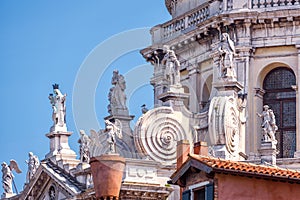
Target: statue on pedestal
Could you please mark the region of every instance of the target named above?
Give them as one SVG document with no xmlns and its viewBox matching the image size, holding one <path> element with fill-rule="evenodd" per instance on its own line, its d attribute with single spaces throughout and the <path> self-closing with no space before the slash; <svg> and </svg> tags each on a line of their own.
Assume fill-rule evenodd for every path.
<svg viewBox="0 0 300 200">
<path fill-rule="evenodd" d="M 218 49 L 220 57 L 220 69 L 221 73 L 220 73 L 222 78 L 235 79 L 236 79 L 236 73 L 234 67 L 234 62 L 235 48 L 234 43 L 230 38 L 228 33 L 222 33 L 222 39 L 220 45 Z"/>
<path fill-rule="evenodd" d="M 28 165 L 28 169 L 26 177 L 26 183 L 29 183 L 30 179 L 32 179 L 33 175 L 36 173 L 37 169 L 38 168 L 40 163 L 38 157 L 31 152 L 30 151 L 28 155 L 29 157 L 28 162 L 27 160 L 25 161 Z"/>
<path fill-rule="evenodd" d="M 177 58 L 175 52 L 172 50 L 170 50 L 169 46 L 165 45 L 163 47 L 163 51 L 165 54 L 163 59 L 162 60 L 162 64 L 165 64 L 166 67 L 165 72 L 165 78 L 169 81 L 170 85 L 180 85 L 180 63 Z"/>
<path fill-rule="evenodd" d="M 263 107 L 264 109 L 262 113 L 261 114 L 257 113 L 257 114 L 261 119 L 262 117 L 262 125 L 261 125 L 263 132 L 263 136 L 262 141 L 266 142 L 271 141 L 277 144 L 277 140 L 275 138 L 275 134 L 278 129 L 277 125 L 276 124 L 275 116 L 273 110 L 269 109 L 269 107 L 268 105 L 264 105 Z"/>
<path fill-rule="evenodd" d="M 13 177 L 14 177 L 9 166 L 4 162 L 1 164 L 2 168 L 2 181 L 4 192 L 5 193 L 13 193 L 12 186 Z"/>
<path fill-rule="evenodd" d="M 13 194 L 12 186 L 14 175 L 12 174 L 12 170 L 14 170 L 18 173 L 21 173 L 21 171 L 18 166 L 15 160 L 10 160 L 10 165 L 6 165 L 8 164 L 4 162 L 1 164 L 2 168 L 2 184 L 4 191 L 3 197 L 4 196 L 8 194 Z"/>
<path fill-rule="evenodd" d="M 82 162 L 89 163 L 90 159 L 90 152 L 89 148 L 91 141 L 90 137 L 86 134 L 84 130 L 80 130 L 80 140 L 79 138 L 78 142 L 80 145 L 80 161 Z"/>
<path fill-rule="evenodd" d="M 59 89 L 59 85 L 58 84 L 54 84 L 53 87 L 54 96 L 51 92 L 48 97 L 52 106 L 53 111 L 52 115 L 52 119 L 54 123 L 54 124 L 51 129 L 52 131 L 56 131 L 56 126 L 57 127 L 59 127 L 57 130 L 57 131 L 61 131 L 60 128 L 61 128 L 65 129 L 64 131 L 66 131 L 66 109 L 65 102 L 66 98 L 66 94 L 63 95 Z"/>
<path fill-rule="evenodd" d="M 123 75 L 120 75 L 118 70 L 114 70 L 113 73 L 112 81 L 110 82 L 115 86 L 111 88 L 108 95 L 108 99 L 110 103 L 108 106 L 108 112 L 111 114 L 113 114 L 115 109 L 119 108 L 120 109 L 127 110 L 126 103 L 126 96 L 125 91 L 126 87 L 126 83 Z"/>
<path fill-rule="evenodd" d="M 108 141 L 109 147 L 109 153 L 113 154 L 116 153 L 116 134 L 121 140 L 122 138 L 122 132 L 120 128 L 119 128 L 114 124 L 108 120 L 105 120 L 106 128 L 105 132 L 107 132 L 108 136 L 107 143 Z"/>
</svg>

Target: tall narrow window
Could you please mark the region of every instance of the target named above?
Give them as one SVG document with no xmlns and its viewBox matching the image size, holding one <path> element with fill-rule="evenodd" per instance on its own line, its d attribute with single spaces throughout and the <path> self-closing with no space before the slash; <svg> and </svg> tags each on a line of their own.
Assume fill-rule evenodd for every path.
<svg viewBox="0 0 300 200">
<path fill-rule="evenodd" d="M 202 92 L 202 96 L 200 104 L 200 110 L 204 111 L 208 110 L 209 106 L 209 100 L 212 88 L 213 77 L 211 74 L 206 80 L 203 86 Z"/>
<path fill-rule="evenodd" d="M 266 92 L 263 98 L 263 103 L 269 105 L 274 112 L 276 117 L 276 123 L 278 127 L 278 130 L 275 135 L 278 142 L 277 149 L 280 153 L 276 156 L 285 158 L 292 157 L 296 149 L 296 92 L 292 89 L 292 85 L 296 85 L 296 79 L 294 74 L 292 70 L 283 67 L 279 67 L 274 69 L 268 73 L 263 83 L 263 88 Z"/>
</svg>

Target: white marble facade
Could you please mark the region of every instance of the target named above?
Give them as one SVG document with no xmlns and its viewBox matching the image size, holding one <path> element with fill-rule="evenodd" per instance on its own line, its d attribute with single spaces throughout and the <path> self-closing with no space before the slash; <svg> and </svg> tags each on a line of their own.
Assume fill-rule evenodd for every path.
<svg viewBox="0 0 300 200">
<path fill-rule="evenodd" d="M 120 195 L 139 195 L 131 189 L 138 186 L 147 197 L 165 197 L 171 194 L 170 199 L 178 199 L 178 188 L 166 186 L 168 178 L 176 168 L 176 143 L 181 140 L 189 140 L 190 144 L 200 141 L 206 141 L 210 147 L 210 155 L 235 160 L 249 160 L 259 163 L 262 156 L 272 161 L 278 150 L 277 165 L 300 170 L 300 126 L 295 122 L 300 120 L 300 99 L 297 86 L 300 74 L 300 1 L 230 0 L 219 1 L 189 0 L 164 0 L 172 19 L 151 29 L 152 45 L 140 51 L 142 56 L 154 66 L 154 74 L 150 81 L 154 89 L 154 108 L 143 113 L 133 128 L 129 125 L 133 117 L 126 106 L 126 83 L 123 76 L 117 70 L 113 72 L 112 87 L 108 94 L 109 101 L 108 110 L 109 115 L 105 119 L 119 130 L 120 137 L 109 138 L 108 130 L 92 130 L 90 134 L 82 134 L 89 139 L 89 148 L 84 148 L 83 138 L 79 141 L 81 145 L 81 161 L 75 159 L 76 153 L 68 146 L 68 138 L 71 134 L 66 128 L 64 103 L 66 96 L 59 93 L 49 98 L 53 109 L 53 125 L 47 136 L 50 140 L 50 151 L 20 196 L 25 199 L 40 197 L 50 200 L 51 189 L 63 198 L 79 197 L 83 199 L 91 198 L 94 194 L 90 169 L 86 155 L 95 156 L 113 151 L 126 158 L 126 169 Z M 277 142 L 277 151 L 272 142 L 272 160 L 261 151 L 267 146 L 262 143 L 263 135 L 260 118 L 256 114 L 262 112 L 266 103 L 274 111 L 278 128 L 275 134 Z M 36 189 L 43 185 L 46 191 L 40 192 Z M 68 176 L 62 176 L 60 172 L 67 172 Z M 42 184 L 47 179 L 47 185 Z M 68 183 L 64 186 L 62 180 Z M 280 102 L 280 108 L 276 102 Z M 154 190 L 158 191 L 155 195 Z"/>
<path fill-rule="evenodd" d="M 250 1 L 246 0 L 236 1 L 220 1 L 166 0 L 166 6 L 172 16 L 172 20 L 153 27 L 151 31 L 153 44 L 141 51 L 143 57 L 154 65 L 154 75 L 150 81 L 154 88 L 155 103 L 158 108 L 163 104 L 158 97 L 163 91 L 167 84 L 162 75 L 164 68 L 156 58 L 162 53 L 163 45 L 168 45 L 175 53 L 180 62 L 181 84 L 191 95 L 185 103 L 189 111 L 201 117 L 202 121 L 191 120 L 193 126 L 202 127 L 198 129 L 199 139 L 205 140 L 212 145 L 219 145 L 220 141 L 215 140 L 214 132 L 222 130 L 217 125 L 226 126 L 227 121 L 213 115 L 216 108 L 223 109 L 221 105 L 228 105 L 224 103 L 215 103 L 218 101 L 222 102 L 221 98 L 228 98 L 235 102 L 231 110 L 236 121 L 230 124 L 236 124 L 234 137 L 238 147 L 237 151 L 247 155 L 258 154 L 261 144 L 262 135 L 261 122 L 256 113 L 261 113 L 265 104 L 271 103 L 270 107 L 274 110 L 278 124 L 282 120 L 278 126 L 277 134 L 279 157 L 290 158 L 297 156 L 300 148 L 300 130 L 295 121 L 299 121 L 300 111 L 300 101 L 297 84 L 297 78 L 300 73 L 299 47 L 300 41 L 300 28 L 299 12 L 300 6 L 298 1 Z M 230 80 L 224 76 L 224 63 L 232 64 L 233 73 Z M 278 94 L 276 98 L 270 87 L 282 87 L 287 92 Z M 236 87 L 232 89 L 230 94 L 228 87 L 219 87 L 232 81 L 236 81 Z M 227 50 L 228 62 L 223 58 L 221 50 Z M 276 84 L 268 81 L 268 77 L 276 76 Z M 220 143 L 225 143 L 226 149 L 230 152 L 226 138 Z M 280 81 L 289 79 L 285 77 L 291 77 L 289 82 L 280 84 Z M 224 34 L 229 42 L 224 44 Z M 238 160 L 244 157 L 234 156 Z"/>
</svg>

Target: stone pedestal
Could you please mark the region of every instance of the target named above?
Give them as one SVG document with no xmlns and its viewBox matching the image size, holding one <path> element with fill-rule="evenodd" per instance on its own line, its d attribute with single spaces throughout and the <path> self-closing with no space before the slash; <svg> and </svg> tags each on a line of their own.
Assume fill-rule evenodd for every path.
<svg viewBox="0 0 300 200">
<path fill-rule="evenodd" d="M 125 166 L 125 159 L 117 154 L 103 154 L 103 155 L 96 157 L 92 157 L 90 162 L 92 175 L 93 177 L 94 188 L 96 195 L 97 198 L 105 198 L 103 199 L 110 198 L 114 198 L 118 199 L 122 182 L 122 179 Z"/>
<path fill-rule="evenodd" d="M 62 126 L 56 125 L 54 125 L 50 128 L 50 132 L 67 132 L 67 128 L 66 124 L 63 124 Z"/>
<path fill-rule="evenodd" d="M 163 106 L 168 106 L 172 107 L 175 111 L 180 111 L 181 109 L 184 105 L 184 103 L 183 103 L 185 99 L 189 98 L 189 94 L 185 93 L 183 87 L 180 85 L 171 85 L 167 91 L 159 95 L 158 98 L 160 100 L 163 102 Z"/>
<path fill-rule="evenodd" d="M 219 82 L 213 83 L 213 87 L 217 89 L 218 93 L 218 96 L 233 96 L 237 97 L 238 92 L 242 90 L 243 88 L 242 84 L 240 82 L 236 81 L 221 81 L 223 82 Z"/>
<path fill-rule="evenodd" d="M 72 132 L 51 132 L 45 135 L 50 139 L 50 152 L 46 155 L 46 159 L 47 158 L 58 160 L 76 160 L 76 154 L 70 147 L 68 143 L 68 139 L 72 134 Z"/>
<path fill-rule="evenodd" d="M 272 165 L 276 165 L 276 152 L 277 154 L 276 145 L 275 146 L 274 142 L 269 141 L 267 142 L 263 142 L 261 143 L 261 147 L 258 151 L 260 155 L 261 159 L 261 163 L 267 163 Z"/>
</svg>

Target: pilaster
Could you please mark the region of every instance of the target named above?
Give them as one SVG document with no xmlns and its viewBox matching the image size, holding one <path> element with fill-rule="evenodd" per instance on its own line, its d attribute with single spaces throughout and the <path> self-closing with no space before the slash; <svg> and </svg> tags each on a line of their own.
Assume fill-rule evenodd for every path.
<svg viewBox="0 0 300 200">
<path fill-rule="evenodd" d="M 199 98 L 202 94 L 201 93 L 203 92 L 200 86 L 198 78 L 199 74 L 198 70 L 196 66 L 192 65 L 189 69 L 188 67 L 189 75 L 189 83 L 191 87 L 189 88 L 190 90 L 190 104 L 188 109 L 192 112 L 197 113 L 199 110 Z"/>
<path fill-rule="evenodd" d="M 254 88 L 253 92 L 253 98 L 249 98 L 249 101 L 251 102 L 248 103 L 249 107 L 248 109 L 251 110 L 253 117 L 249 118 L 248 130 L 248 145 L 249 147 L 246 152 L 248 153 L 252 152 L 253 153 L 257 153 L 257 149 L 259 149 L 261 141 L 260 139 L 261 137 L 261 130 L 260 126 L 261 122 L 259 118 L 257 117 L 256 113 L 258 112 L 260 113 L 261 112 L 260 108 L 263 108 L 263 95 L 265 94 L 265 90 L 264 90 L 261 88 Z"/>
<path fill-rule="evenodd" d="M 295 89 L 296 93 L 296 122 L 298 122 L 300 121 L 300 103 L 299 88 L 298 83 L 299 85 L 300 71 L 300 44 L 296 44 L 298 45 L 295 45 L 298 51 L 298 63 L 297 72 L 296 76 L 298 81 L 297 82 L 293 89 Z M 296 151 L 294 155 L 294 157 L 300 158 L 300 128 L 299 123 L 297 123 L 296 126 Z"/>
</svg>

